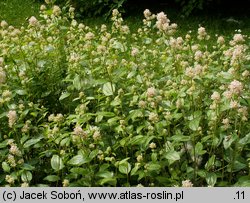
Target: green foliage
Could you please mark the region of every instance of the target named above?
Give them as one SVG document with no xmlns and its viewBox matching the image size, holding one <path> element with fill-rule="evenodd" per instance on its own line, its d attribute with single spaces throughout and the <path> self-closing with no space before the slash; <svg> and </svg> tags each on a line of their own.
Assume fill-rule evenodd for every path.
<svg viewBox="0 0 250 203">
<path fill-rule="evenodd" d="M 86 0 L 56 0 L 56 3 L 58 3 L 62 5 L 73 5 L 77 10 L 78 16 L 79 14 L 82 16 L 96 16 L 103 15 L 106 17 L 110 16 L 112 12 L 113 9 L 116 9 L 123 10 L 123 4 L 128 0 L 90 0 L 92 1 Z"/>
<path fill-rule="evenodd" d="M 107 17 L 111 15 L 113 9 L 118 9 L 123 12 L 125 11 L 124 8 L 124 4 L 128 5 L 127 8 L 134 7 L 135 7 L 138 2 L 137 1 L 121 0 L 91 0 L 93 1 L 85 0 L 57 0 L 56 2 L 60 3 L 65 5 L 68 4 L 74 5 L 77 9 L 79 14 L 86 16 L 91 16 L 104 15 Z M 198 9 L 202 10 L 204 6 L 208 5 L 210 3 L 214 1 L 212 0 L 208 1 L 200 0 L 174 0 L 171 2 L 175 1 L 182 9 L 182 13 L 187 16 L 191 14 L 193 11 Z M 159 2 L 157 2 L 160 8 L 160 2 L 164 2 L 164 0 L 163 0 Z"/>
<path fill-rule="evenodd" d="M 247 36 L 237 33 L 230 39 L 220 36 L 210 36 L 202 26 L 195 32 L 179 36 L 177 30 L 177 24 L 171 23 L 163 12 L 153 16 L 149 10 L 144 11 L 145 18 L 140 28 L 133 33 L 124 23 L 120 13 L 116 9 L 112 11 L 112 26 L 91 27 L 77 22 L 74 18 L 74 9 L 70 7 L 61 9 L 57 6 L 52 4 L 41 7 L 41 21 L 32 16 L 27 27 L 16 29 L 2 20 L 0 30 L 0 155 L 0 185 L 21 186 L 136 186 L 140 184 L 147 186 L 245 186 L 249 185 L 250 143 L 249 105 L 250 101 L 249 72 L 249 50 Z"/>
<path fill-rule="evenodd" d="M 205 3 L 211 2 L 213 0 L 207 1 L 209 2 L 202 0 L 175 0 L 182 8 L 182 12 L 187 16 L 191 14 L 191 12 L 195 10 L 195 9 L 199 9 L 202 10 Z"/>
</svg>

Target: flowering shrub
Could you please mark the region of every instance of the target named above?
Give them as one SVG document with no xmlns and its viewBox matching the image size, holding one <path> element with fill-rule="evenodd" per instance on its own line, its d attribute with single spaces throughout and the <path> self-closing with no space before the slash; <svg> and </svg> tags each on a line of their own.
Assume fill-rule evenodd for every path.
<svg viewBox="0 0 250 203">
<path fill-rule="evenodd" d="M 2 21 L 0 31 L 0 154 L 1 166 L 0 185 L 19 186 L 184 186 L 249 186 L 250 152 L 250 135 L 249 110 L 250 97 L 249 84 L 249 48 L 246 42 L 249 38 L 237 32 L 230 41 L 222 36 L 210 36 L 202 26 L 196 34 L 189 33 L 185 36 L 178 36 L 177 24 L 171 22 L 163 12 L 154 15 L 148 10 L 144 10 L 143 26 L 133 33 L 124 23 L 118 10 L 112 10 L 112 26 L 89 27 L 74 20 L 74 8 L 67 11 L 56 6 L 41 5 L 41 22 L 34 17 L 29 18 L 29 27 L 15 28 Z"/>
</svg>

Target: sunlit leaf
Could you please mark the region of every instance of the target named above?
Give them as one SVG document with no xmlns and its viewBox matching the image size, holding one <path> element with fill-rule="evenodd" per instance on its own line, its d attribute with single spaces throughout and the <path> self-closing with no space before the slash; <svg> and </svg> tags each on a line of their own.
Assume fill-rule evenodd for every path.
<svg viewBox="0 0 250 203">
<path fill-rule="evenodd" d="M 114 95 L 115 91 L 115 85 L 110 83 L 111 82 L 108 82 L 104 84 L 103 87 L 103 93 L 105 96 L 109 96 Z"/>
<path fill-rule="evenodd" d="M 29 171 L 23 171 L 21 175 L 21 178 L 23 182 L 30 182 L 32 179 L 32 173 Z"/>
<path fill-rule="evenodd" d="M 64 168 L 64 164 L 63 163 L 62 158 L 61 158 L 57 155 L 53 155 L 53 156 L 51 160 L 51 167 L 56 171 L 58 171 Z"/>
<path fill-rule="evenodd" d="M 59 97 L 59 101 L 61 101 L 65 99 L 71 95 L 69 92 L 65 92 Z"/>
<path fill-rule="evenodd" d="M 86 158 L 81 155 L 77 155 L 75 156 L 67 162 L 69 163 L 67 164 L 79 166 L 83 164 L 87 163 L 91 160 L 88 158 Z"/>
<path fill-rule="evenodd" d="M 46 176 L 43 180 L 46 180 L 50 182 L 55 182 L 60 180 L 60 177 L 56 175 L 50 175 Z"/>
</svg>

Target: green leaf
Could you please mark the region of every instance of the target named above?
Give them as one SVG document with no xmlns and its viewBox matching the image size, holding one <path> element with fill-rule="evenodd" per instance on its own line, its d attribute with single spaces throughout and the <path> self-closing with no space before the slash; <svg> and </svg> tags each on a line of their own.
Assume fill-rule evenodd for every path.
<svg viewBox="0 0 250 203">
<path fill-rule="evenodd" d="M 109 96 L 114 95 L 115 89 L 115 85 L 113 84 L 110 83 L 112 82 L 108 82 L 104 84 L 103 87 L 103 93 L 105 96 Z"/>
<path fill-rule="evenodd" d="M 44 65 L 46 64 L 46 61 L 44 60 L 40 60 L 37 62 L 37 66 L 41 68 L 45 66 Z"/>
<path fill-rule="evenodd" d="M 172 136 L 168 139 L 171 140 L 178 142 L 185 142 L 190 140 L 192 138 L 189 136 L 184 136 L 180 134 Z"/>
<path fill-rule="evenodd" d="M 43 98 L 49 96 L 51 93 L 51 91 L 46 91 L 41 94 L 41 98 Z"/>
<path fill-rule="evenodd" d="M 50 182 L 55 182 L 60 180 L 60 177 L 56 175 L 50 175 L 46 176 L 43 180 L 46 180 Z"/>
<path fill-rule="evenodd" d="M 183 117 L 182 113 L 174 113 L 173 117 L 175 120 L 176 121 L 180 120 L 179 119 Z"/>
<path fill-rule="evenodd" d="M 0 149 L 3 148 L 5 148 L 8 144 L 8 140 L 6 140 L 0 143 Z"/>
<path fill-rule="evenodd" d="M 91 160 L 88 158 L 86 158 L 81 155 L 77 155 L 75 156 L 67 162 L 69 163 L 67 164 L 79 166 L 83 164 L 87 163 Z"/>
<path fill-rule="evenodd" d="M 33 138 L 25 142 L 23 146 L 25 148 L 27 148 L 31 146 L 36 144 L 37 143 L 42 139 L 44 138 L 40 136 L 41 137 Z"/>
<path fill-rule="evenodd" d="M 136 118 L 144 117 L 143 116 L 142 110 L 138 109 L 139 110 L 133 110 L 129 112 L 129 117 L 128 115 L 127 120 L 132 119 L 134 122 Z"/>
<path fill-rule="evenodd" d="M 2 162 L 2 168 L 5 172 L 9 173 L 10 171 L 10 167 L 8 163 L 6 162 Z"/>
<path fill-rule="evenodd" d="M 30 136 L 26 134 L 27 135 L 23 135 L 20 140 L 20 143 L 23 144 L 30 138 Z"/>
<path fill-rule="evenodd" d="M 190 120 L 188 124 L 189 128 L 194 131 L 197 131 L 199 127 L 202 114 L 202 112 L 200 111 L 195 111 L 193 115 L 189 116 L 188 120 L 189 119 Z"/>
<path fill-rule="evenodd" d="M 198 142 L 195 146 L 195 154 L 198 155 L 202 155 L 206 153 L 206 150 L 203 150 L 203 146 L 202 143 Z"/>
<path fill-rule="evenodd" d="M 92 151 L 91 151 L 89 155 L 89 159 L 91 160 L 95 158 L 98 154 L 99 153 L 99 149 L 97 149 Z"/>
<path fill-rule="evenodd" d="M 109 179 L 112 179 L 114 177 L 114 173 L 109 171 L 100 171 L 95 175 L 98 177 Z"/>
<path fill-rule="evenodd" d="M 51 164 L 52 168 L 56 171 L 58 171 L 64 168 L 64 164 L 63 163 L 62 158 L 61 158 L 57 155 L 53 155 L 51 160 Z"/>
<path fill-rule="evenodd" d="M 119 106 L 121 103 L 121 99 L 120 98 L 116 98 L 109 104 L 112 106 Z"/>
<path fill-rule="evenodd" d="M 145 44 L 150 44 L 153 40 L 150 38 L 144 38 L 143 41 Z"/>
<path fill-rule="evenodd" d="M 144 140 L 145 142 L 145 137 L 142 135 L 138 135 L 136 136 L 131 138 L 131 139 L 128 144 L 131 145 L 139 145 L 143 144 Z"/>
<path fill-rule="evenodd" d="M 25 90 L 16 90 L 16 93 L 19 95 L 27 95 L 27 91 Z"/>
<path fill-rule="evenodd" d="M 139 164 L 135 164 L 135 166 L 131 171 L 131 176 L 136 175 L 136 172 L 140 169 L 140 165 Z"/>
<path fill-rule="evenodd" d="M 206 177 L 206 181 L 208 185 L 213 187 L 216 183 L 217 181 L 217 175 L 214 173 L 208 173 Z"/>
<path fill-rule="evenodd" d="M 244 145 L 249 144 L 250 142 L 250 133 L 248 133 L 248 134 L 244 136 L 244 137 L 239 140 L 239 144 Z"/>
<path fill-rule="evenodd" d="M 136 70 L 132 70 L 127 76 L 127 79 L 129 79 L 136 75 Z"/>
<path fill-rule="evenodd" d="M 143 178 L 145 177 L 145 173 L 144 170 L 140 170 L 139 172 L 138 170 L 138 176 L 139 174 L 138 181 L 139 181 Z"/>
<path fill-rule="evenodd" d="M 115 115 L 116 114 L 112 112 L 108 112 L 100 111 L 101 112 L 97 112 L 96 115 L 106 117 L 114 117 Z"/>
<path fill-rule="evenodd" d="M 221 111 L 220 109 L 221 112 L 226 111 L 230 109 L 231 109 L 230 103 L 231 102 L 227 101 L 226 102 L 225 101 L 221 107 Z"/>
<path fill-rule="evenodd" d="M 158 181 L 160 185 L 166 185 L 171 184 L 172 186 L 172 181 L 169 177 L 165 177 L 160 175 L 155 178 L 157 181 L 157 183 Z"/>
<path fill-rule="evenodd" d="M 48 52 L 53 52 L 55 49 L 55 47 L 51 45 L 48 45 L 44 47 L 45 51 Z"/>
<path fill-rule="evenodd" d="M 167 152 L 165 156 L 166 159 L 170 161 L 170 163 L 172 163 L 180 159 L 180 157 L 179 153 L 173 150 L 172 150 L 168 152 Z"/>
<path fill-rule="evenodd" d="M 208 142 L 210 140 L 214 139 L 214 137 L 210 135 L 202 137 L 201 142 L 204 143 Z"/>
<path fill-rule="evenodd" d="M 60 143 L 60 146 L 69 146 L 71 139 L 69 137 L 65 137 L 67 138 L 62 139 Z"/>
<path fill-rule="evenodd" d="M 235 172 L 239 171 L 243 169 L 247 169 L 248 165 L 237 160 L 236 160 L 233 165 L 233 172 Z"/>
<path fill-rule="evenodd" d="M 21 178 L 23 182 L 30 182 L 32 179 L 32 173 L 29 171 L 23 171 L 21 175 Z"/>
<path fill-rule="evenodd" d="M 244 176 L 240 177 L 238 181 L 234 186 L 237 187 L 250 187 L 250 177 L 248 176 Z"/>
<path fill-rule="evenodd" d="M 128 49 L 125 47 L 125 45 L 118 41 L 114 41 L 112 45 L 112 48 L 119 50 L 122 52 L 124 52 Z"/>
<path fill-rule="evenodd" d="M 98 184 L 102 185 L 107 184 L 114 186 L 116 186 L 117 182 L 116 178 L 103 178 L 105 179 L 100 179 L 102 180 L 98 181 Z"/>
<path fill-rule="evenodd" d="M 129 157 L 128 157 L 124 159 L 119 162 L 119 164 L 127 163 L 127 161 L 131 158 Z"/>
<path fill-rule="evenodd" d="M 89 170 L 88 170 L 84 168 L 77 167 L 75 168 L 71 168 L 70 171 L 72 173 L 82 175 L 88 175 L 89 174 Z"/>
<path fill-rule="evenodd" d="M 155 171 L 160 172 L 161 166 L 160 164 L 154 163 L 149 163 L 146 169 L 149 171 Z"/>
<path fill-rule="evenodd" d="M 208 172 L 211 168 L 212 170 L 213 165 L 214 167 L 215 161 L 215 155 L 212 155 L 209 159 L 205 165 L 205 168 Z"/>
<path fill-rule="evenodd" d="M 103 116 L 101 115 L 97 115 L 95 119 L 95 122 L 98 123 L 102 121 L 103 120 Z"/>
<path fill-rule="evenodd" d="M 198 170 L 197 174 L 198 174 L 200 177 L 205 178 L 207 173 L 206 170 Z"/>
<path fill-rule="evenodd" d="M 136 79 L 138 83 L 143 83 L 143 79 L 142 76 L 138 75 L 137 74 Z"/>
<path fill-rule="evenodd" d="M 0 114 L 0 119 L 6 117 L 7 116 L 7 112 L 3 112 L 5 113 Z"/>
<path fill-rule="evenodd" d="M 66 92 L 62 93 L 63 94 L 59 97 L 59 101 L 61 101 L 65 99 L 71 95 L 69 92 Z"/>
<path fill-rule="evenodd" d="M 31 109 L 27 109 L 21 112 L 23 113 L 21 114 L 23 117 L 27 116 L 30 110 Z"/>
<path fill-rule="evenodd" d="M 119 163 L 119 171 L 123 174 L 127 174 L 125 175 L 129 174 L 130 170 L 131 172 L 131 167 L 130 162 L 129 164 L 126 160 L 126 162 Z"/>
<path fill-rule="evenodd" d="M 191 130 L 196 131 L 198 130 L 200 122 L 200 118 L 198 118 L 200 117 L 196 118 L 190 121 L 188 125 Z"/>
<path fill-rule="evenodd" d="M 122 118 L 115 116 L 117 117 L 110 118 L 107 122 L 108 124 L 112 126 L 113 125 L 117 125 L 119 120 Z"/>
<path fill-rule="evenodd" d="M 110 165 L 106 163 L 99 166 L 99 171 L 106 171 L 110 166 Z"/>
<path fill-rule="evenodd" d="M 129 137 L 126 137 L 122 139 L 119 141 L 119 144 L 123 147 L 128 144 Z"/>
<path fill-rule="evenodd" d="M 153 162 L 157 162 L 158 161 L 158 157 L 157 159 L 158 156 L 157 153 L 152 153 L 151 156 L 151 158 Z"/>
<path fill-rule="evenodd" d="M 143 125 L 139 126 L 136 128 L 136 133 L 138 134 L 146 127 Z"/>
<path fill-rule="evenodd" d="M 25 170 L 33 170 L 36 168 L 34 166 L 24 163 L 21 168 Z"/>
<path fill-rule="evenodd" d="M 233 142 L 237 140 L 237 138 L 238 138 L 236 134 L 234 134 L 232 135 L 226 136 L 223 141 L 224 148 L 227 149 L 231 146 Z"/>
<path fill-rule="evenodd" d="M 78 75 L 76 75 L 73 81 L 73 84 L 74 88 L 78 90 L 79 91 L 80 90 L 82 86 L 82 82 L 80 76 Z"/>
<path fill-rule="evenodd" d="M 148 148 L 149 144 L 155 137 L 156 136 L 145 136 L 144 138 L 144 142 L 142 144 L 142 149 L 145 150 Z"/>
</svg>

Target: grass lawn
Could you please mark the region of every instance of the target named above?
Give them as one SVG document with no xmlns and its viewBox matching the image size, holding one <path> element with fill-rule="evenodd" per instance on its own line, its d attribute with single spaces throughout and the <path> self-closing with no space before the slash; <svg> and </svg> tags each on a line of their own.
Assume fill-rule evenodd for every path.
<svg viewBox="0 0 250 203">
<path fill-rule="evenodd" d="M 38 10 L 39 12 L 40 5 L 37 1 L 33 0 L 1 0 L 0 3 L 0 22 L 1 20 L 5 20 L 10 24 L 16 26 L 20 26 L 26 23 L 28 18 L 33 15 L 38 15 Z"/>
<path fill-rule="evenodd" d="M 243 13 L 236 13 L 236 16 L 232 11 L 232 15 L 230 15 L 230 11 L 226 14 L 216 12 L 215 14 L 213 13 L 202 13 L 188 17 L 181 16 L 179 12 L 171 8 L 164 11 L 168 16 L 171 21 L 178 24 L 178 31 L 181 35 L 185 35 L 189 30 L 196 31 L 200 26 L 204 26 L 208 32 L 212 35 L 216 34 L 225 35 L 232 35 L 235 31 L 240 29 L 244 35 L 250 33 L 250 17 Z M 16 26 L 26 25 L 25 24 L 30 16 L 34 16 L 38 17 L 40 2 L 33 0 L 0 0 L 0 20 L 6 20 L 10 24 Z M 143 14 L 143 10 L 139 11 L 127 17 L 125 15 L 124 19 L 131 29 L 135 30 L 142 25 Z M 79 20 L 89 25 L 100 25 L 108 22 L 102 17 L 98 17 L 96 18 L 86 18 Z M 155 9 L 154 7 L 153 12 L 160 12 L 159 8 Z"/>
</svg>

